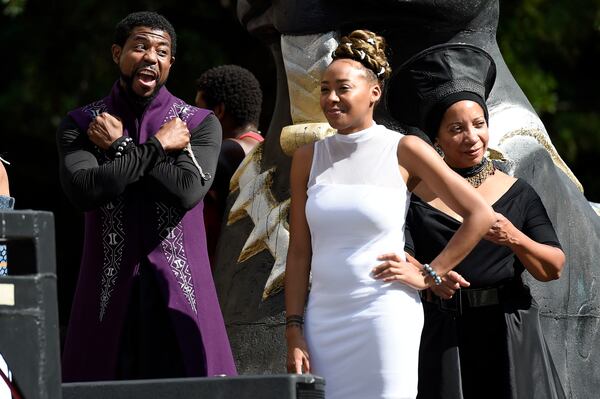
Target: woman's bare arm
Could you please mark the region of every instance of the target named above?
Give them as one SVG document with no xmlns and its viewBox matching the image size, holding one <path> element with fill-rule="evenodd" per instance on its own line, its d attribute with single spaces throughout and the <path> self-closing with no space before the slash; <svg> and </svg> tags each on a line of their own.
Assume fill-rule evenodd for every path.
<svg viewBox="0 0 600 399">
<path fill-rule="evenodd" d="M 398 149 L 398 157 L 400 166 L 406 170 L 405 176 L 407 180 L 416 178 L 423 181 L 435 194 L 455 212 L 463 218 L 463 223 L 446 246 L 431 263 L 431 267 L 442 277 L 467 256 L 496 220 L 493 210 L 477 192 L 473 187 L 457 174 L 450 169 L 429 145 L 416 136 L 405 136 L 400 142 Z"/>
<path fill-rule="evenodd" d="M 312 144 L 300 148 L 295 152 L 292 163 L 290 177 L 291 202 L 289 219 L 290 231 L 290 239 L 286 263 L 285 286 L 285 299 L 286 315 L 303 315 L 307 297 L 312 253 L 310 233 L 305 213 L 305 209 L 307 198 L 307 185 L 312 159 Z M 287 365 L 288 371 L 299 373 L 310 371 L 309 356 L 303 336 L 301 325 L 294 325 L 286 326 L 286 337 L 288 345 L 288 352 Z"/>
</svg>

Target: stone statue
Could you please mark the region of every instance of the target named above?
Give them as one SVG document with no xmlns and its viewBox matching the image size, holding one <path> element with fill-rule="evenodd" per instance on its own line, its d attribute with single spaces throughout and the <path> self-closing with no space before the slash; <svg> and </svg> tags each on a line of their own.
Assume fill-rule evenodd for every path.
<svg viewBox="0 0 600 399">
<path fill-rule="evenodd" d="M 288 238 L 287 211 L 289 206 L 288 179 L 291 155 L 298 146 L 333 133 L 322 115 L 318 105 L 320 75 L 326 66 L 341 34 L 356 28 L 366 28 L 383 35 L 391 49 L 392 69 L 421 50 L 436 44 L 454 42 L 468 43 L 482 48 L 492 55 L 497 66 L 497 79 L 488 101 L 490 112 L 490 145 L 493 157 L 505 159 L 510 173 L 527 180 L 539 193 L 555 226 L 567 258 L 567 263 L 561 279 L 542 285 L 531 278 L 527 280 L 540 307 L 545 335 L 564 386 L 572 397 L 590 397 L 587 393 L 600 389 L 600 336 L 598 330 L 600 319 L 600 288 L 597 279 L 600 272 L 600 219 L 583 195 L 582 187 L 556 151 L 542 123 L 506 66 L 496 42 L 499 8 L 497 0 L 408 1 L 386 0 L 371 2 L 352 0 L 298 0 L 276 1 L 238 0 L 238 18 L 250 33 L 259 37 L 271 49 L 277 70 L 276 104 L 265 142 L 247 157 L 232 179 L 228 201 L 229 217 L 219 243 L 215 279 L 239 373 L 277 373 L 285 371 L 284 309 L 282 289 Z M 404 126 L 391 119 L 381 103 L 376 112 L 377 122 L 404 133 Z"/>
</svg>

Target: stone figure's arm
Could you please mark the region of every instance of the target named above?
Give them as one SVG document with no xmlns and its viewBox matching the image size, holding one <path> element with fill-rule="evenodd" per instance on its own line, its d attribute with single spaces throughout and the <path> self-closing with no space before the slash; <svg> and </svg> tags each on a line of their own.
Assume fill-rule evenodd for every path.
<svg viewBox="0 0 600 399">
<path fill-rule="evenodd" d="M 521 231 L 507 218 L 501 214 L 497 213 L 497 220 L 486 234 L 485 238 L 497 244 L 510 248 L 533 277 L 540 281 L 550 281 L 559 278 L 565 262 L 565 257 L 551 222 L 538 194 L 530 187 L 523 196 L 526 202 L 524 205 L 525 223 Z"/>
<path fill-rule="evenodd" d="M 61 184 L 66 195 L 73 204 L 83 210 L 92 210 L 124 193 L 127 186 L 140 180 L 157 161 L 165 158 L 166 154 L 159 141 L 154 138 L 149 139 L 146 143 L 139 145 L 120 157 L 106 163 L 99 165 L 94 146 L 88 138 L 86 133 L 81 131 L 70 117 L 66 117 L 61 123 L 57 132 L 57 141 L 59 161 L 59 172 Z"/>
<path fill-rule="evenodd" d="M 291 200 L 289 220 L 290 232 L 290 238 L 286 263 L 285 282 L 285 299 L 286 317 L 303 315 L 308 293 L 309 278 L 312 255 L 311 238 L 305 212 L 307 197 L 307 187 L 312 159 L 313 147 L 309 144 L 296 150 L 292 162 L 290 177 Z M 302 325 L 298 323 L 292 323 L 288 325 L 286 320 L 287 361 L 287 371 L 294 373 L 310 372 L 309 354 L 302 330 Z"/>
<path fill-rule="evenodd" d="M 206 182 L 202 177 L 199 170 L 188 153 L 181 151 L 174 153 L 174 158 L 168 157 L 159 162 L 150 170 L 146 179 L 151 189 L 154 187 L 160 198 L 173 205 L 185 209 L 191 209 L 202 200 L 213 182 L 212 178 Z M 190 144 L 194 155 L 204 174 L 215 176 L 215 172 L 221 144 L 221 125 L 216 116 L 210 114 L 195 128 L 191 132 Z"/>
</svg>

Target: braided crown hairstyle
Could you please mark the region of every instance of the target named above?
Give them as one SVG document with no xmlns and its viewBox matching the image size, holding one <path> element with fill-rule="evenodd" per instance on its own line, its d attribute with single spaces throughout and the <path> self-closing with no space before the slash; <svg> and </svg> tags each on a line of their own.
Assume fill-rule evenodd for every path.
<svg viewBox="0 0 600 399">
<path fill-rule="evenodd" d="M 342 37 L 338 46 L 334 51 L 332 55 L 333 60 L 342 59 L 352 59 L 362 64 L 368 72 L 371 78 L 378 81 L 381 85 L 391 75 L 391 68 L 389 64 L 385 53 L 386 47 L 385 39 L 368 30 L 355 30 L 348 35 Z"/>
</svg>

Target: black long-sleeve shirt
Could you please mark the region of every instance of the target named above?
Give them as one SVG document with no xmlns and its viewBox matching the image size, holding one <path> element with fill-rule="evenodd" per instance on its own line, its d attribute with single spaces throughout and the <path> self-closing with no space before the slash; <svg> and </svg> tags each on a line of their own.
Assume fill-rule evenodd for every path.
<svg viewBox="0 0 600 399">
<path fill-rule="evenodd" d="M 185 209 L 190 209 L 203 199 L 212 182 L 203 180 L 198 169 L 188 154 L 183 151 L 167 154 L 157 139 L 152 137 L 122 156 L 106 163 L 99 164 L 96 149 L 87 136 L 86 132 L 82 132 L 71 118 L 67 116 L 60 124 L 57 134 L 61 184 L 68 198 L 81 210 L 92 210 L 112 200 L 123 193 L 132 184 L 142 181 L 159 197 L 172 205 Z M 214 115 L 210 114 L 192 131 L 190 141 L 193 153 L 204 172 L 214 176 L 221 143 L 221 125 Z"/>
</svg>

